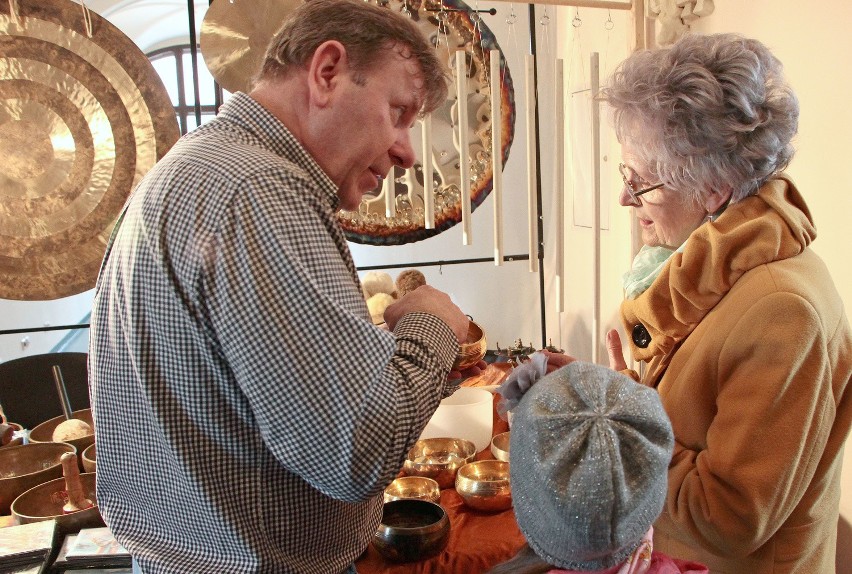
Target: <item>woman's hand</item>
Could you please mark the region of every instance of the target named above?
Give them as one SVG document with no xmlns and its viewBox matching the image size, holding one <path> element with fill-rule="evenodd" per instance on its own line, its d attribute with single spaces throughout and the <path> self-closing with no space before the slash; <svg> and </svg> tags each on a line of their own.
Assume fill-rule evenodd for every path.
<svg viewBox="0 0 852 574">
<path fill-rule="evenodd" d="M 606 333 L 606 344 L 610 366 L 614 370 L 619 371 L 623 371 L 627 369 L 627 365 L 623 353 L 623 349 L 619 334 L 616 329 L 612 329 Z"/>
</svg>

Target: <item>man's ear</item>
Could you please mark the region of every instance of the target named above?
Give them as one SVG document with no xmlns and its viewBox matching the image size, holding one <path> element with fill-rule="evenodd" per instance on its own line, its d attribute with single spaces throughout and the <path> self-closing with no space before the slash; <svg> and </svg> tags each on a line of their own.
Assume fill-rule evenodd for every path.
<svg viewBox="0 0 852 574">
<path fill-rule="evenodd" d="M 338 87 L 342 77 L 348 70 L 348 60 L 345 47 L 339 42 L 334 40 L 329 40 L 318 46 L 309 62 L 308 69 L 308 81 L 310 97 L 313 104 L 322 107 L 327 105 L 334 91 Z"/>
</svg>

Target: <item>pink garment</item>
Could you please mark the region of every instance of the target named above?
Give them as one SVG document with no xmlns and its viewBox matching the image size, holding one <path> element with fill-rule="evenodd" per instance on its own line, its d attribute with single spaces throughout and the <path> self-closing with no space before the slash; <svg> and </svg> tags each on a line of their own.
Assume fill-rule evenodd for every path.
<svg viewBox="0 0 852 574">
<path fill-rule="evenodd" d="M 580 571 L 556 569 L 550 570 L 547 574 L 709 574 L 709 570 L 703 564 L 673 558 L 661 553 L 653 551 L 653 526 L 645 535 L 636 550 L 620 565 L 601 571 Z"/>
</svg>

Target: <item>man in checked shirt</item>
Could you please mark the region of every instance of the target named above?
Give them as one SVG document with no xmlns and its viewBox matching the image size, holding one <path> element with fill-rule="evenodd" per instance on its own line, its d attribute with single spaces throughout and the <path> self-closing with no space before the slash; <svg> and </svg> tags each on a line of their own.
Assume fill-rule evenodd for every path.
<svg viewBox="0 0 852 574">
<path fill-rule="evenodd" d="M 98 450 L 98 502 L 107 524 L 135 559 L 135 570 L 147 573 L 313 572 L 324 574 L 354 570 L 353 563 L 367 545 L 380 520 L 383 490 L 397 474 L 407 452 L 442 399 L 456 388 L 447 378 L 469 321 L 445 294 L 425 285 L 387 309 L 388 332 L 372 325 L 346 241 L 334 217 L 338 208 L 353 209 L 393 166 L 411 167 L 415 159 L 408 132 L 420 112 L 433 110 L 446 99 L 446 78 L 432 48 L 409 19 L 361 0 L 313 0 L 297 9 L 271 43 L 253 92 L 235 94 L 222 108 L 217 118 L 181 139 L 136 188 L 106 254 L 95 295 L 90 340 L 90 381 Z"/>
</svg>

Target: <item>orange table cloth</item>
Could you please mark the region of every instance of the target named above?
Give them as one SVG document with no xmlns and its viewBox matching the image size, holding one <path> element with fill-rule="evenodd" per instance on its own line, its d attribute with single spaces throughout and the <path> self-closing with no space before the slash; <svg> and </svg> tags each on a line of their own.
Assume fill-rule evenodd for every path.
<svg viewBox="0 0 852 574">
<path fill-rule="evenodd" d="M 418 562 L 406 563 L 393 563 L 384 559 L 371 544 L 355 564 L 359 574 L 475 574 L 485 572 L 492 567 L 512 557 L 526 541 L 518 527 L 512 509 L 495 513 L 484 512 L 468 508 L 453 488 L 442 489 L 440 503 L 448 515 L 451 526 L 448 545 L 442 553 L 432 558 Z M 508 430 L 508 424 L 496 414 L 496 404 L 500 397 L 495 394 L 495 409 L 493 431 L 494 435 Z M 488 448 L 478 453 L 477 460 L 494 458 Z"/>
</svg>

